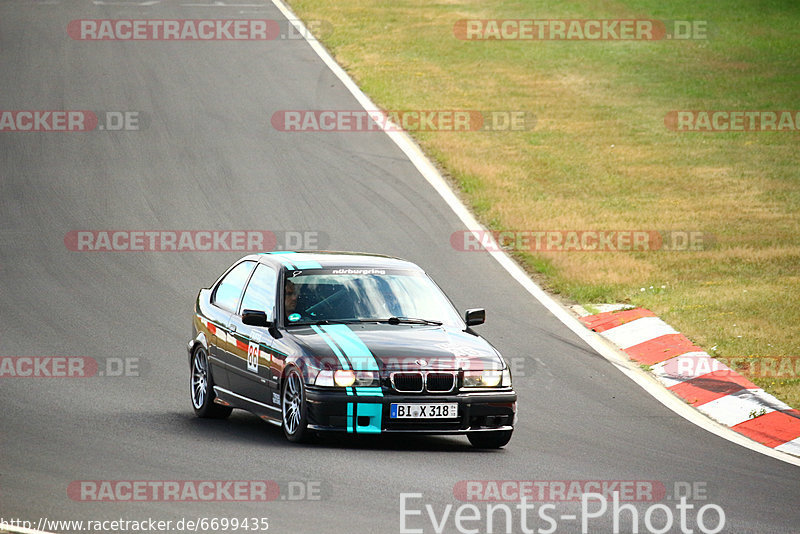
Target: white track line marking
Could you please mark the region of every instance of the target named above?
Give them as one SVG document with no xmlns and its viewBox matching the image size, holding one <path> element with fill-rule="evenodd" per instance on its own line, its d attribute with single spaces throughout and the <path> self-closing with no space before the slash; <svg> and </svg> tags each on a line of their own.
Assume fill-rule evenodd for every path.
<svg viewBox="0 0 800 534">
<path fill-rule="evenodd" d="M 22 527 L 11 526 L 10 524 L 0 523 L 0 531 L 22 534 L 53 534 L 48 532 Z"/>
</svg>

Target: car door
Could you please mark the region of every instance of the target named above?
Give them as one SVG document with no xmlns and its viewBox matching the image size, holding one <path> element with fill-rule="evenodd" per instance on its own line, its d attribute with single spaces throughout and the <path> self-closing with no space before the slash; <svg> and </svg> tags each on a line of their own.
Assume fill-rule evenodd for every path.
<svg viewBox="0 0 800 534">
<path fill-rule="evenodd" d="M 269 406 L 274 406 L 273 395 L 277 383 L 273 378 L 271 370 L 271 348 L 274 341 L 270 329 L 266 327 L 245 325 L 242 321 L 243 310 L 262 311 L 266 313 L 267 320 L 271 322 L 275 320 L 278 273 L 273 267 L 260 263 L 256 268 L 246 288 L 237 314 L 231 318 L 231 323 L 235 325 L 241 338 L 243 353 L 244 358 L 236 362 L 236 367 L 230 369 L 232 386 L 237 388 L 237 392 Z"/>
<path fill-rule="evenodd" d="M 215 336 L 210 342 L 210 361 L 212 373 L 219 385 L 231 387 L 230 378 L 230 368 L 236 365 L 236 355 L 237 345 L 235 336 L 237 327 L 231 319 L 236 313 L 245 286 L 256 264 L 254 261 L 244 261 L 231 268 L 221 279 L 214 288 L 211 300 L 214 318 L 210 318 L 214 323 L 216 330 Z"/>
</svg>

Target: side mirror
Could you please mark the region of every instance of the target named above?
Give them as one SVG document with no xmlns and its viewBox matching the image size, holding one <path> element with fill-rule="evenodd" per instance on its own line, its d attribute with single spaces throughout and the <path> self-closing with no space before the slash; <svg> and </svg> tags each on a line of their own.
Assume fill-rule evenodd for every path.
<svg viewBox="0 0 800 534">
<path fill-rule="evenodd" d="M 485 322 L 485 309 L 481 308 L 477 308 L 475 309 L 470 309 L 466 310 L 465 315 L 465 321 L 467 326 L 474 326 L 482 324 Z"/>
<path fill-rule="evenodd" d="M 268 327 L 272 326 L 272 322 L 268 321 L 266 313 L 264 311 L 260 311 L 247 309 L 242 311 L 242 322 L 247 325 L 259 327 Z"/>
</svg>

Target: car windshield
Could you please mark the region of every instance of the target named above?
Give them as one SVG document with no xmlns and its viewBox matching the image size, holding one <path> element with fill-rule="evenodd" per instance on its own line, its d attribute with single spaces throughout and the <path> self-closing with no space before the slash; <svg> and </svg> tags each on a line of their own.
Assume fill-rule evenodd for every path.
<svg viewBox="0 0 800 534">
<path fill-rule="evenodd" d="M 445 324 L 451 326 L 461 326 L 460 318 L 450 302 L 432 280 L 422 272 L 412 271 L 353 268 L 300 271 L 289 272 L 285 282 L 285 315 L 288 325 L 310 324 L 329 322 L 386 322 L 390 324 Z"/>
</svg>

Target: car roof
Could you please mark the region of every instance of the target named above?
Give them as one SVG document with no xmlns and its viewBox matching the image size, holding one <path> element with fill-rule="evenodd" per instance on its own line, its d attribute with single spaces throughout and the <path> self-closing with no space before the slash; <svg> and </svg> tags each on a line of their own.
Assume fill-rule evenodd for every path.
<svg viewBox="0 0 800 534">
<path fill-rule="evenodd" d="M 398 258 L 384 255 L 365 253 L 333 251 L 276 251 L 252 255 L 252 259 L 259 261 L 266 262 L 289 269 L 317 269 L 354 268 L 378 268 L 423 271 L 420 267 L 412 262 Z"/>
</svg>

